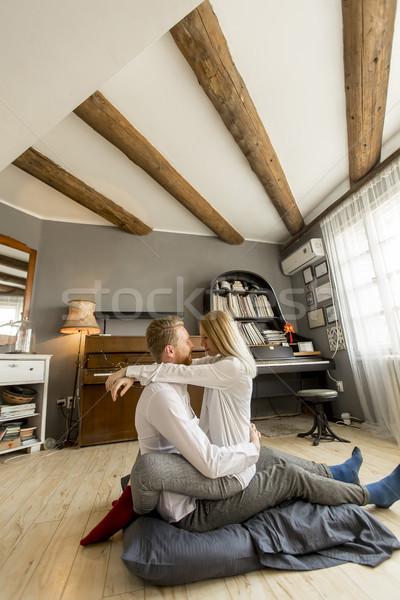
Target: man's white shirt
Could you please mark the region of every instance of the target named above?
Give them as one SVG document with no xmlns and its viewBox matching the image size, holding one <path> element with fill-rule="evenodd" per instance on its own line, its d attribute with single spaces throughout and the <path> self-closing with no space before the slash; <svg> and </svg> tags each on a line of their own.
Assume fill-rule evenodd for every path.
<svg viewBox="0 0 400 600">
<path fill-rule="evenodd" d="M 184 383 L 165 383 L 171 376 L 170 365 L 164 363 L 145 366 L 128 367 L 127 376 L 133 376 L 144 385 L 148 384 L 142 393 L 136 409 L 136 423 L 141 453 L 154 452 L 180 453 L 204 475 L 212 478 L 230 475 L 236 476 L 244 489 L 254 475 L 258 452 L 249 439 L 251 379 L 243 373 L 243 368 L 237 358 L 211 358 L 195 360 L 193 366 L 173 365 L 173 378 L 181 378 Z M 195 499 L 187 496 L 162 492 L 158 510 L 166 521 L 178 521 L 195 509 Z M 213 386 L 205 389 L 201 418 L 205 432 L 198 426 L 198 420 L 191 407 L 187 383 L 203 386 Z"/>
</svg>

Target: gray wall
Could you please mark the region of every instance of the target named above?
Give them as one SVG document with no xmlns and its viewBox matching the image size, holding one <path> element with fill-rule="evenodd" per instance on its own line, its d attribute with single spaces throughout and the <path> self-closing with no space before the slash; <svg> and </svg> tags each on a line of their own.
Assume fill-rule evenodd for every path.
<svg viewBox="0 0 400 600">
<path fill-rule="evenodd" d="M 333 303 L 331 299 L 309 307 L 306 306 L 306 293 L 302 270 L 291 277 L 291 282 L 293 293 L 294 304 L 298 306 L 303 315 L 298 317 L 298 328 L 301 335 L 310 337 L 314 342 L 314 347 L 322 352 L 323 356 L 330 357 L 334 354 L 329 349 L 327 333 L 326 329 L 335 323 L 327 324 L 321 327 L 309 329 L 306 311 L 321 307 L 325 308 Z M 344 387 L 344 392 L 338 394 L 338 400 L 333 403 L 333 412 L 335 417 L 340 418 L 341 412 L 349 412 L 353 416 L 363 420 L 364 417 L 355 385 L 347 350 L 338 350 L 334 358 L 336 368 L 330 372 L 334 379 L 343 381 Z M 302 240 L 289 249 L 283 256 L 292 252 L 312 238 L 322 238 L 320 227 L 316 225 Z M 330 280 L 327 275 L 312 281 L 311 285 L 313 292 L 316 287 Z M 328 388 L 337 389 L 334 381 L 328 379 Z M 325 259 L 328 263 L 327 257 L 322 257 L 312 264 L 313 268 Z M 338 314 L 338 321 L 340 324 L 340 314 Z M 334 289 L 334 300 L 336 293 Z"/>
<path fill-rule="evenodd" d="M 145 237 L 132 236 L 116 228 L 61 223 L 38 220 L 0 204 L 1 231 L 39 249 L 31 316 L 35 326 L 37 343 L 35 351 L 53 355 L 50 372 L 47 429 L 47 436 L 57 438 L 65 432 L 65 424 L 56 402 L 57 398 L 72 395 L 78 340 L 78 336 L 58 333 L 67 313 L 67 299 L 78 298 L 95 299 L 97 310 L 135 310 L 184 311 L 185 324 L 190 334 L 197 334 L 197 320 L 203 313 L 204 292 L 215 276 L 229 270 L 245 270 L 258 273 L 270 283 L 278 296 L 285 318 L 292 321 L 296 318 L 292 308 L 290 279 L 282 274 L 279 265 L 279 250 L 276 245 L 247 242 L 239 246 L 230 246 L 213 237 L 153 233 Z M 107 333 L 118 335 L 143 335 L 149 321 L 108 321 Z M 41 243 L 34 242 L 32 238 L 37 229 Z M 3 213 L 7 215 L 7 220 L 3 220 Z M 98 321 L 101 329 L 104 322 Z"/>
<path fill-rule="evenodd" d="M 324 355 L 330 356 L 325 327 L 309 330 L 306 315 L 304 285 L 301 272 L 290 278 L 281 273 L 279 248 L 275 245 L 247 242 L 239 246 L 230 246 L 212 237 L 154 233 L 144 237 L 131 236 L 114 227 L 101 227 L 42 221 L 0 203 L 0 231 L 38 250 L 31 318 L 35 325 L 38 352 L 53 355 L 50 372 L 47 430 L 47 436 L 57 438 L 65 432 L 65 422 L 56 403 L 57 398 L 72 395 L 79 336 L 58 333 L 67 313 L 68 299 L 83 298 L 96 300 L 96 310 L 155 310 L 172 312 L 183 311 L 186 327 L 191 334 L 197 334 L 197 321 L 203 312 L 204 293 L 215 276 L 229 270 L 246 270 L 259 274 L 269 282 L 278 297 L 284 316 L 303 335 L 310 335 Z M 362 419 L 362 415 L 352 377 L 346 351 L 339 351 L 335 359 L 336 367 L 334 378 L 344 380 L 345 391 L 335 406 L 334 415 L 339 416 L 343 409 Z M 108 321 L 107 333 L 118 335 L 144 335 L 148 320 Z M 310 236 L 319 236 L 319 230 L 311 232 Z"/>
<path fill-rule="evenodd" d="M 26 244 L 29 247 L 33 249 L 38 250 L 40 242 L 42 222 L 41 220 L 24 213 L 16 210 L 4 204 L 0 204 L 0 233 L 6 235 Z"/>
</svg>

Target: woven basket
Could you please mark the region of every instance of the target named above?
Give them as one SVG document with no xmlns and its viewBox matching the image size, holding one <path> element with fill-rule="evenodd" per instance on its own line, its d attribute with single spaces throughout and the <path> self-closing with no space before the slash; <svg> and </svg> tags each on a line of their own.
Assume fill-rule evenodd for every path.
<svg viewBox="0 0 400 600">
<path fill-rule="evenodd" d="M 37 391 L 31 388 L 22 387 L 18 386 L 19 387 L 6 387 L 2 389 L 3 400 L 7 403 L 12 405 L 25 404 L 30 402 L 36 398 Z"/>
</svg>

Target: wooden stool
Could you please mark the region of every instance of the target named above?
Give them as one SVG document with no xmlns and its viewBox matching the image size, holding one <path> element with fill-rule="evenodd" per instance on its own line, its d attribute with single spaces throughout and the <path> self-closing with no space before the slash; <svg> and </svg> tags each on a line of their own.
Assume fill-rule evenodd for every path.
<svg viewBox="0 0 400 600">
<path fill-rule="evenodd" d="M 332 400 L 338 396 L 337 391 L 328 389 L 310 389 L 308 390 L 302 390 L 297 393 L 297 397 L 303 402 L 312 405 L 314 414 L 314 422 L 312 428 L 308 431 L 304 433 L 299 433 L 297 437 L 305 437 L 310 435 L 315 438 L 312 445 L 317 446 L 321 440 L 328 440 L 332 441 L 336 439 L 341 442 L 345 442 L 350 443 L 350 441 L 337 436 L 330 427 L 324 410 L 323 404 Z"/>
</svg>

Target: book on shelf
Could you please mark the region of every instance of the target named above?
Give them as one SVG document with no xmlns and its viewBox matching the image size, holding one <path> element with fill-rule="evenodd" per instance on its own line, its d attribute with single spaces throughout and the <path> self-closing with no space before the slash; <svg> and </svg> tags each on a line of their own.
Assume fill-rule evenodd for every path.
<svg viewBox="0 0 400 600">
<path fill-rule="evenodd" d="M 33 436 L 36 429 L 36 427 L 28 427 L 26 428 L 21 428 L 20 431 L 20 436 L 21 438 L 25 438 Z"/>
<path fill-rule="evenodd" d="M 245 323 L 239 322 L 239 329 L 247 344 L 252 345 L 261 345 L 265 344 L 264 338 L 262 336 L 260 332 L 254 324 L 255 323 Z"/>
<path fill-rule="evenodd" d="M 0 419 L 3 419 L 15 417 L 26 417 L 31 416 L 35 414 L 36 408 L 36 403 L 28 403 L 26 404 L 16 405 L 0 404 Z"/>
<path fill-rule="evenodd" d="M 274 313 L 270 303 L 266 295 L 257 294 L 249 292 L 250 293 L 239 295 L 228 292 L 224 295 L 218 294 L 214 294 L 213 299 L 214 308 L 217 310 L 222 310 L 228 312 L 235 318 L 251 318 L 274 317 Z"/>
<path fill-rule="evenodd" d="M 9 422 L 5 427 L 5 431 L 2 438 L 4 440 L 12 438 L 19 436 L 22 423 L 23 422 Z"/>
<path fill-rule="evenodd" d="M 287 339 L 283 331 L 267 329 L 261 331 L 265 341 L 265 343 L 270 344 L 275 344 L 286 345 L 288 344 Z"/>
<path fill-rule="evenodd" d="M 29 446 L 33 444 L 38 443 L 40 440 L 35 436 L 29 436 L 31 437 L 21 438 L 20 437 L 21 445 L 22 447 Z"/>
</svg>

